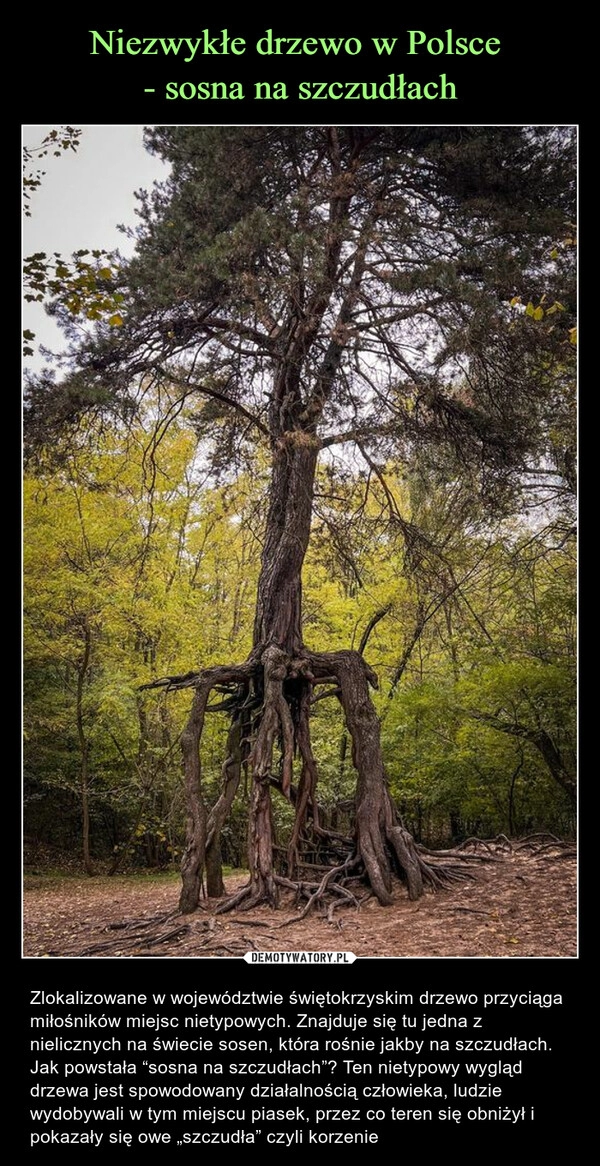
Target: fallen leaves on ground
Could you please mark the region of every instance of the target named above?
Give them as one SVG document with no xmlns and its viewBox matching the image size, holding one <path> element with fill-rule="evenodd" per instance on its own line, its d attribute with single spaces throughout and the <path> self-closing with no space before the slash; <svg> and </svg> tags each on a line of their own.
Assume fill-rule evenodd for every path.
<svg viewBox="0 0 600 1166">
<path fill-rule="evenodd" d="M 498 853 L 498 862 L 478 868 L 474 878 L 411 903 L 403 886 L 398 884 L 392 906 L 384 908 L 372 896 L 362 899 L 360 906 L 338 909 L 330 920 L 316 912 L 298 922 L 293 919 L 301 910 L 291 895 L 278 912 L 266 907 L 214 916 L 218 901 L 205 900 L 191 917 L 177 914 L 179 883 L 172 877 L 107 876 L 55 880 L 27 878 L 24 896 L 24 955 L 32 957 L 238 957 L 251 950 L 263 951 L 346 950 L 360 957 L 576 957 L 576 857 L 549 846 L 537 854 L 525 849 Z M 235 875 L 226 880 L 227 891 L 232 892 L 244 884 L 245 876 Z"/>
</svg>

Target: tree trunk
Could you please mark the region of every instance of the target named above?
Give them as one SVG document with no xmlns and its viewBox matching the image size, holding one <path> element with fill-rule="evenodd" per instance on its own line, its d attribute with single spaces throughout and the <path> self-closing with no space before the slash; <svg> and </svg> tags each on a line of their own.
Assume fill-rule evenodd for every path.
<svg viewBox="0 0 600 1166">
<path fill-rule="evenodd" d="M 221 848 L 217 839 L 212 845 L 206 847 L 206 893 L 208 898 L 221 898 L 225 893 L 225 885 L 223 879 Z"/>
<path fill-rule="evenodd" d="M 377 678 L 358 651 L 313 652 L 303 644 L 301 572 L 309 540 L 318 443 L 307 431 L 297 429 L 285 431 L 274 444 L 271 488 L 257 597 L 253 649 L 242 665 L 225 665 L 152 683 L 197 689 L 182 743 L 188 815 L 186 848 L 182 864 L 183 885 L 180 902 L 182 912 L 193 912 L 199 901 L 205 869 L 209 896 L 223 894 L 219 837 L 239 784 L 242 763 L 247 764 L 252 776 L 248 830 L 249 883 L 218 910 L 266 902 L 274 908 L 279 904 L 281 886 L 293 886 L 293 876 L 315 902 L 331 884 L 330 876 L 317 890 L 301 873 L 324 843 L 337 855 L 332 872 L 343 878 L 350 868 L 361 870 L 381 904 L 391 904 L 393 875 L 399 874 L 407 881 L 409 897 L 416 900 L 423 891 L 423 880 L 440 881 L 418 854 L 412 837 L 401 824 L 389 793 L 381 749 L 379 721 L 368 690 L 377 686 Z M 310 713 L 315 685 L 329 685 L 321 696 L 336 695 L 342 702 L 357 778 L 355 838 L 351 839 L 320 826 L 316 794 L 318 772 L 310 741 Z M 220 796 L 207 819 L 201 788 L 200 743 L 206 711 L 230 711 L 232 717 Z M 287 873 L 282 877 L 276 872 L 274 858 L 275 837 L 271 797 L 273 790 L 294 803 L 295 819 L 287 851 Z M 216 686 L 225 699 L 208 706 L 209 692 Z M 308 832 L 315 841 L 311 855 L 302 854 Z M 301 763 L 299 782 L 294 784 L 294 758 L 299 755 Z"/>
<path fill-rule="evenodd" d="M 202 794 L 201 783 L 200 742 L 210 687 L 206 682 L 199 686 L 195 694 L 189 719 L 182 736 L 182 750 L 188 815 L 186 833 L 186 845 L 182 861 L 182 887 L 179 904 L 181 914 L 191 913 L 197 908 L 202 888 L 202 878 L 205 859 L 206 831 L 206 809 Z"/>
<path fill-rule="evenodd" d="M 248 858 L 250 870 L 250 880 L 249 889 L 251 902 L 265 901 L 273 907 L 277 907 L 279 899 L 278 887 L 275 878 L 273 860 L 273 821 L 269 786 L 266 780 L 254 777 L 252 790 L 249 819 L 248 848 Z"/>
<path fill-rule="evenodd" d="M 253 655 L 259 666 L 254 688 L 262 698 L 262 709 L 255 727 L 256 734 L 249 760 L 252 767 L 252 789 L 249 813 L 248 848 L 251 877 L 249 889 L 251 902 L 265 901 L 274 907 L 278 905 L 279 895 L 274 873 L 273 847 L 274 839 L 271 800 L 271 782 L 279 783 L 283 796 L 290 797 L 296 736 L 296 730 L 284 684 L 288 681 L 292 659 L 303 650 L 302 629 L 302 595 L 301 572 L 309 540 L 318 444 L 310 435 L 301 430 L 283 432 L 275 447 L 266 530 L 257 595 Z M 279 761 L 273 757 L 278 743 L 282 751 Z"/>
<path fill-rule="evenodd" d="M 237 715 L 233 720 L 228 737 L 228 753 L 222 769 L 222 786 L 219 798 L 210 813 L 207 832 L 206 859 L 206 888 L 208 897 L 220 898 L 225 892 L 222 873 L 222 862 L 220 840 L 221 831 L 235 797 L 240 781 L 242 757 L 242 725 L 240 719 Z"/>
<path fill-rule="evenodd" d="M 315 474 L 319 447 L 317 441 L 303 430 L 293 430 L 283 433 L 275 448 L 265 537 L 258 588 L 254 632 L 254 649 L 273 643 L 291 655 L 300 651 L 303 645 L 302 632 L 302 597 L 301 574 L 310 534 Z"/>
<path fill-rule="evenodd" d="M 85 871 L 88 876 L 93 876 L 94 872 L 93 864 L 91 859 L 90 840 L 89 784 L 88 752 L 86 743 L 82 754 L 81 773 L 82 822 L 83 863 Z"/>
<path fill-rule="evenodd" d="M 85 871 L 88 876 L 93 876 L 94 870 L 91 858 L 90 841 L 90 825 L 89 792 L 90 781 L 89 768 L 89 743 L 86 736 L 85 729 L 83 703 L 84 690 L 91 654 L 91 631 L 87 615 L 83 621 L 84 642 L 83 655 L 77 666 L 76 714 L 77 730 L 81 759 L 80 779 L 82 814 L 82 839 L 83 861 Z"/>
</svg>

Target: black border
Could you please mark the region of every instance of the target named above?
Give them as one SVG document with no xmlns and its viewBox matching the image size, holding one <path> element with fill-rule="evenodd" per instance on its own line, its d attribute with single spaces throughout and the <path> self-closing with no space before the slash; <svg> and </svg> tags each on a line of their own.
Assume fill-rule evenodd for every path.
<svg viewBox="0 0 600 1166">
<path fill-rule="evenodd" d="M 522 11 L 513 9 L 513 17 L 430 18 L 422 13 L 340 22 L 329 16 L 265 16 L 244 25 L 225 14 L 209 20 L 208 15 L 123 18 L 114 14 L 42 17 L 29 12 L 29 27 L 17 37 L 6 31 L 3 43 L 7 66 L 20 56 L 20 68 L 4 74 L 7 95 L 19 91 L 19 126 L 43 122 L 55 124 L 320 124 L 330 121 L 354 124 L 580 124 L 579 80 L 583 73 L 582 54 L 567 16 L 561 28 L 551 23 L 548 12 L 532 13 L 532 22 L 525 24 Z M 343 971 L 249 966 L 238 960 L 23 960 L 20 955 L 20 925 L 10 943 L 9 974 L 21 1002 L 24 1048 L 28 1047 L 28 1001 L 31 988 L 52 990 L 159 989 L 269 987 L 286 990 L 305 982 L 316 988 L 348 987 L 351 991 L 395 988 L 418 993 L 429 987 L 437 991 L 563 992 L 566 1003 L 551 1021 L 557 1054 L 546 1071 L 541 1070 L 534 1090 L 542 1119 L 533 1132 L 539 1151 L 553 1144 L 556 1125 L 573 1126 L 578 1116 L 579 1062 L 576 1053 L 584 1012 L 587 959 L 567 960 L 361 960 Z M 215 36 L 226 26 L 232 35 L 245 37 L 251 47 L 269 26 L 280 36 L 358 36 L 367 46 L 370 36 L 397 36 L 402 44 L 410 27 L 424 27 L 430 36 L 440 36 L 449 25 L 460 35 L 500 38 L 502 51 L 496 56 L 469 58 L 394 56 L 388 65 L 369 50 L 354 58 L 258 58 L 253 49 L 237 60 L 215 56 L 185 66 L 150 58 L 90 55 L 90 30 L 123 29 L 126 36 L 199 36 L 207 26 Z M 409 79 L 427 81 L 443 71 L 457 84 L 458 101 L 251 101 L 166 101 L 161 91 L 165 80 L 239 79 L 250 94 L 255 80 L 285 80 L 291 94 L 300 79 L 384 79 L 391 72 L 404 72 Z M 476 1140 L 484 1150 L 490 1141 L 520 1148 L 526 1133 L 519 1126 L 470 1129 L 462 1127 L 423 1130 L 428 1151 Z M 157 86 L 154 97 L 143 93 L 146 84 Z M 30 1078 L 25 1070 L 25 1109 Z M 515 1021 L 502 1018 L 507 1030 Z M 540 1013 L 545 1027 L 550 1013 Z"/>
</svg>

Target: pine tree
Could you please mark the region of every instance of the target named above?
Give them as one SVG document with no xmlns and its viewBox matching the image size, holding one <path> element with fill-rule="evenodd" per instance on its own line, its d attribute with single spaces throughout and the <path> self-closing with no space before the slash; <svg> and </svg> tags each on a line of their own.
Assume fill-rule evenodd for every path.
<svg viewBox="0 0 600 1166">
<path fill-rule="evenodd" d="M 302 569 L 309 541 L 317 465 L 339 449 L 348 458 L 354 450 L 383 489 L 393 519 L 403 531 L 407 553 L 418 558 L 420 534 L 402 514 L 385 478 L 390 457 L 410 462 L 425 455 L 469 483 L 474 495 L 498 513 L 515 505 L 524 468 L 569 475 L 574 457 L 567 424 L 573 302 L 571 278 L 574 182 L 571 134 L 566 129 L 521 127 L 188 127 L 150 128 L 146 144 L 172 164 L 169 181 L 141 196 L 136 252 L 124 271 L 123 328 L 105 330 L 77 350 L 77 370 L 61 388 L 44 385 L 31 395 L 31 430 L 45 417 L 47 433 L 54 403 L 61 425 L 70 411 L 113 402 L 128 410 L 143 391 L 178 390 L 180 407 L 193 408 L 197 433 L 212 451 L 212 470 L 227 475 L 240 459 L 266 455 L 271 471 L 251 652 L 246 659 L 162 679 L 162 687 L 194 689 L 192 709 L 182 741 L 189 817 L 180 909 L 196 908 L 204 870 L 215 871 L 219 836 L 245 767 L 252 773 L 249 836 L 250 881 L 235 901 L 278 903 L 280 891 L 303 877 L 303 845 L 309 835 L 336 851 L 338 858 L 312 897 L 352 874 L 364 874 L 381 904 L 391 903 L 393 874 L 404 877 L 412 899 L 443 876 L 443 869 L 425 860 L 400 820 L 388 789 L 376 713 L 368 691 L 378 680 L 360 652 L 337 646 L 316 653 L 303 640 Z M 357 778 L 354 837 L 342 838 L 321 824 L 317 795 L 318 763 L 311 746 L 310 717 L 316 690 L 342 703 Z M 207 712 L 218 706 L 232 716 L 222 794 L 209 815 L 201 793 L 200 743 Z M 276 868 L 271 797 L 276 793 L 293 802 L 295 818 L 284 870 Z"/>
</svg>

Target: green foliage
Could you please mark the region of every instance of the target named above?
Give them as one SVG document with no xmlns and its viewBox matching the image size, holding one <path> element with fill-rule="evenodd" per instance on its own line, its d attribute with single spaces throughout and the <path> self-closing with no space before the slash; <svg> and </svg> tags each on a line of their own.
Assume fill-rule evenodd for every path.
<svg viewBox="0 0 600 1166">
<path fill-rule="evenodd" d="M 480 539 L 469 538 L 453 551 L 451 566 L 467 581 L 451 593 L 420 632 L 418 643 L 393 694 L 383 700 L 383 738 L 393 789 L 418 833 L 430 841 L 450 826 L 454 836 L 476 833 L 524 833 L 533 829 L 553 829 L 561 833 L 573 830 L 572 786 L 575 763 L 575 558 L 572 538 L 559 538 L 557 528 L 551 527 L 532 536 L 505 530 L 483 547 Z M 465 554 L 479 567 L 470 570 Z"/>
<path fill-rule="evenodd" d="M 74 253 L 71 258 L 65 258 L 55 251 L 51 257 L 44 252 L 37 252 L 25 257 L 23 264 L 24 297 L 26 302 L 40 302 L 59 301 L 69 315 L 76 317 L 81 316 L 90 321 L 106 320 L 110 327 L 120 327 L 123 323 L 122 307 L 125 297 L 119 286 L 119 267 L 117 257 L 101 250 L 90 251 L 83 249 Z M 67 150 L 77 151 L 82 130 L 69 126 L 50 131 L 39 146 L 23 148 L 23 207 L 26 218 L 31 216 L 31 196 L 41 186 L 45 171 L 31 169 L 32 163 L 51 154 L 58 157 Z M 36 335 L 29 329 L 23 331 L 23 356 L 35 354 L 31 344 Z"/>
<path fill-rule="evenodd" d="M 37 252 L 25 258 L 24 265 L 24 297 L 27 302 L 42 302 L 52 297 L 60 297 L 62 304 L 73 317 L 82 316 L 91 321 L 100 320 L 105 316 L 110 327 L 120 327 L 123 323 L 123 317 L 120 310 L 125 298 L 122 292 L 118 290 L 118 262 L 116 258 L 101 250 L 79 250 L 69 259 L 65 259 L 56 251 L 50 258 L 45 252 Z M 34 350 L 30 347 L 26 347 L 23 354 L 31 355 Z M 34 337 L 30 331 L 25 338 L 28 342 Z"/>
<path fill-rule="evenodd" d="M 186 699 L 163 701 L 140 697 L 138 685 L 161 673 L 220 659 L 224 652 L 246 652 L 253 579 L 257 569 L 256 545 L 243 519 L 253 497 L 245 482 L 220 493 L 203 488 L 193 431 L 184 425 L 173 426 L 158 449 L 151 411 L 145 425 L 120 434 L 96 435 L 95 450 L 83 442 L 79 450 L 72 449 L 60 473 L 39 472 L 25 481 L 25 567 L 26 765 L 30 815 L 40 826 L 44 804 L 50 814 L 58 793 L 68 801 L 72 835 L 78 830 L 81 754 L 76 721 L 77 674 L 82 661 L 84 627 L 91 633 L 90 665 L 83 680 L 83 726 L 91 757 L 90 794 L 95 848 L 116 854 L 177 855 L 183 817 L 179 775 L 178 739 L 187 711 Z M 220 760 L 214 760 L 214 782 L 219 778 Z"/>
<path fill-rule="evenodd" d="M 94 383 L 119 407 L 125 386 L 133 393 L 142 378 L 179 384 L 182 394 L 195 397 L 199 433 L 213 448 L 215 470 L 240 464 L 253 439 L 267 438 L 274 423 L 272 392 L 283 359 L 292 359 L 299 408 L 323 409 L 318 435 L 326 442 L 359 443 L 365 454 L 381 465 L 399 453 L 415 461 L 424 448 L 443 460 L 451 449 L 482 499 L 496 511 L 515 504 L 526 459 L 540 471 L 566 461 L 564 444 L 549 437 L 559 403 L 571 378 L 574 248 L 563 245 L 573 213 L 574 178 L 571 136 L 567 128 L 541 127 L 160 127 L 146 131 L 147 146 L 172 166 L 168 181 L 140 195 L 136 251 L 118 276 L 128 310 L 107 313 L 124 321 L 81 343 L 78 367 L 86 372 L 87 392 L 82 395 L 80 374 L 73 385 L 81 416 Z M 536 321 L 509 304 L 524 296 L 545 318 Z M 69 287 L 58 299 L 68 313 Z M 37 406 L 52 408 L 50 392 Z"/>
<path fill-rule="evenodd" d="M 264 483 L 260 474 L 215 488 L 204 474 L 190 415 L 182 413 L 158 443 L 153 404 L 149 400 L 146 421 L 73 448 L 61 470 L 40 470 L 25 482 L 26 819 L 29 831 L 43 839 L 62 837 L 66 849 L 75 847 L 80 825 L 80 755 L 76 723 L 76 680 L 86 620 L 92 633 L 91 663 L 84 685 L 83 717 L 90 748 L 92 847 L 107 860 L 158 865 L 176 861 L 181 849 L 184 816 L 178 738 L 189 711 L 186 693 L 158 698 L 139 692 L 139 685 L 157 676 L 248 654 L 264 514 Z M 568 767 L 574 750 L 575 568 L 572 540 L 558 522 L 534 533 L 506 523 L 493 531 L 474 516 L 457 490 L 386 475 L 404 524 L 389 524 L 381 485 L 348 474 L 324 469 L 317 486 L 319 501 L 304 576 L 306 635 L 314 647 L 357 646 L 375 612 L 385 612 L 370 633 L 364 654 L 380 676 L 379 708 L 384 752 L 393 793 L 416 836 L 429 844 L 468 834 L 572 829 L 572 809 L 534 741 L 505 731 L 512 726 L 546 730 Z M 313 748 L 318 759 L 322 810 L 332 828 L 350 829 L 355 776 L 339 703 L 329 698 L 314 705 Z M 204 784 L 209 805 L 218 795 L 227 727 L 224 715 L 209 716 L 202 746 Z M 235 864 L 244 862 L 246 802 L 243 795 L 224 831 L 224 853 Z M 285 845 L 291 823 L 278 811 L 279 844 Z M 421 532 L 407 555 L 406 528 Z"/>
</svg>

